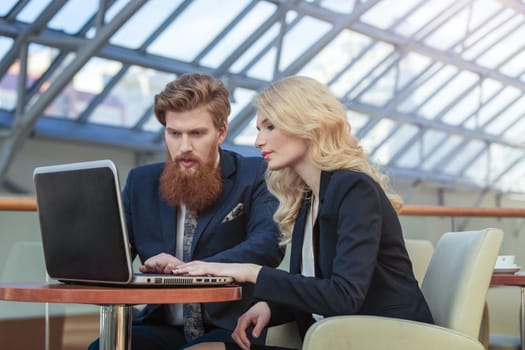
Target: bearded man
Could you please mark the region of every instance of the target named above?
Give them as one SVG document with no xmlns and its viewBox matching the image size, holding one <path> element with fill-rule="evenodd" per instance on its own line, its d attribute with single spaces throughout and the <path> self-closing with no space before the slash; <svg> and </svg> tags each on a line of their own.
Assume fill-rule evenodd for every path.
<svg viewBox="0 0 525 350">
<path fill-rule="evenodd" d="M 169 273 L 184 261 L 197 260 L 216 262 L 238 262 L 277 266 L 285 253 L 279 246 L 279 231 L 272 217 L 278 202 L 268 191 L 264 180 L 265 164 L 261 157 L 243 157 L 236 153 L 220 149 L 227 133 L 227 119 L 230 112 L 229 92 L 219 80 L 204 74 L 187 74 L 166 85 L 165 89 L 155 96 L 154 111 L 157 118 L 164 127 L 167 158 L 165 162 L 137 167 L 129 172 L 123 194 L 129 236 L 134 256 L 138 255 L 142 264 L 139 268 L 143 273 Z M 200 330 L 188 332 L 187 321 L 194 316 L 187 316 L 182 305 L 147 305 L 133 323 L 131 346 L 133 350 L 152 349 L 177 349 L 207 340 L 221 341 L 230 339 L 238 318 L 252 303 L 252 285 L 243 285 L 243 299 L 237 302 L 199 304 Z M 185 226 L 193 219 L 194 233 L 190 242 L 186 241 Z M 98 340 L 90 345 L 90 350 L 99 348 Z"/>
</svg>

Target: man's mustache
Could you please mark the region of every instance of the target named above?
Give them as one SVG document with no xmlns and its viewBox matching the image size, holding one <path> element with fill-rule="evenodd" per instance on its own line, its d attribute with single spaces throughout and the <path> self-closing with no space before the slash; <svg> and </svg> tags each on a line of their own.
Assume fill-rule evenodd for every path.
<svg viewBox="0 0 525 350">
<path fill-rule="evenodd" d="M 197 157 L 190 155 L 178 155 L 180 156 L 176 156 L 174 160 L 173 158 L 173 162 L 178 163 L 182 161 L 193 161 L 199 164 L 201 164 L 201 160 Z"/>
</svg>

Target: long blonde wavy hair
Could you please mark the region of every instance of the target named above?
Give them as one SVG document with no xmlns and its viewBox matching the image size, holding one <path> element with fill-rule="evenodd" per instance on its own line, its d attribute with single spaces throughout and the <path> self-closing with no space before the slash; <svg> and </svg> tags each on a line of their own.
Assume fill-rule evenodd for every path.
<svg viewBox="0 0 525 350">
<path fill-rule="evenodd" d="M 367 174 L 378 183 L 385 192 L 395 209 L 399 210 L 403 204 L 401 198 L 390 189 L 388 177 L 380 172 L 376 167 L 368 161 L 368 157 L 351 132 L 351 127 L 348 121 L 346 108 L 338 100 L 324 85 L 311 78 L 299 76 L 285 78 L 274 83 L 256 95 L 253 101 L 258 113 L 266 118 L 277 128 L 284 132 L 298 137 L 305 140 L 309 144 L 313 161 L 322 171 L 332 171 L 340 169 L 349 169 Z M 309 190 L 303 180 L 290 167 L 278 170 L 267 170 L 266 179 L 269 191 L 275 195 L 279 202 L 279 206 L 274 215 L 274 220 L 279 224 L 282 235 L 281 243 L 285 244 L 290 241 L 296 217 L 305 194 Z"/>
</svg>

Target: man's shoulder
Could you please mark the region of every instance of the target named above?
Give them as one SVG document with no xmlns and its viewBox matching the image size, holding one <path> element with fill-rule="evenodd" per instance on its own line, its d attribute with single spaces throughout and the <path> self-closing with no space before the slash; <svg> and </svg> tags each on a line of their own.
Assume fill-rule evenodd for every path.
<svg viewBox="0 0 525 350">
<path fill-rule="evenodd" d="M 229 158 L 231 161 L 226 160 L 226 163 L 234 163 L 237 170 L 241 169 L 243 171 L 252 171 L 256 173 L 261 171 L 261 169 L 265 169 L 266 165 L 262 157 L 249 156 L 245 156 L 233 151 L 227 150 L 222 150 L 222 157 Z"/>
</svg>

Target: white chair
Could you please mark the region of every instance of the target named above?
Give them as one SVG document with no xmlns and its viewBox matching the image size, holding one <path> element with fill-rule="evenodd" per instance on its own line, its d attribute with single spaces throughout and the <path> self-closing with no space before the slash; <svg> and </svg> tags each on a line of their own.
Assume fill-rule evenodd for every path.
<svg viewBox="0 0 525 350">
<path fill-rule="evenodd" d="M 490 329 L 490 336 L 488 346 L 488 350 L 517 350 L 521 349 L 520 324 L 521 292 L 521 288 L 514 286 L 499 286 L 490 288 L 488 292 L 487 298 Z"/>
<path fill-rule="evenodd" d="M 410 259 L 412 263 L 414 274 L 420 286 L 422 283 L 430 262 L 434 251 L 434 247 L 431 241 L 427 240 L 409 239 L 405 239 L 405 243 L 408 254 Z"/>
<path fill-rule="evenodd" d="M 437 244 L 422 285 L 422 289 L 434 317 L 435 325 L 384 317 L 366 316 L 346 316 L 330 317 L 315 323 L 307 332 L 302 350 L 353 349 L 377 350 L 382 349 L 400 349 L 407 350 L 427 348 L 437 349 L 476 350 L 483 350 L 484 346 L 478 339 L 485 304 L 486 296 L 496 258 L 498 254 L 503 236 L 502 230 L 489 228 L 480 231 L 454 232 L 444 234 Z"/>
</svg>

